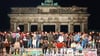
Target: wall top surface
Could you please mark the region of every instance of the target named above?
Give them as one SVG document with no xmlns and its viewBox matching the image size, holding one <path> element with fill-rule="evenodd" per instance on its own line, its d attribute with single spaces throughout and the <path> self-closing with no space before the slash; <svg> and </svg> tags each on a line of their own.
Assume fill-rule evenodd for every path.
<svg viewBox="0 0 100 56">
<path fill-rule="evenodd" d="M 39 6 L 37 7 L 13 7 L 11 8 L 11 12 L 8 14 L 76 14 L 74 13 L 82 14 L 86 14 L 87 12 L 87 8 L 85 7 L 79 7 L 75 6 L 69 7 L 59 7 L 61 6 L 55 7 L 47 7 Z"/>
<path fill-rule="evenodd" d="M 11 12 L 8 13 L 10 14 L 87 14 L 87 7 L 80 7 L 76 6 L 66 7 L 60 7 L 57 2 L 55 3 L 54 4 L 53 0 L 44 0 L 43 4 L 41 1 L 41 5 L 36 7 L 13 7 L 11 8 Z"/>
</svg>

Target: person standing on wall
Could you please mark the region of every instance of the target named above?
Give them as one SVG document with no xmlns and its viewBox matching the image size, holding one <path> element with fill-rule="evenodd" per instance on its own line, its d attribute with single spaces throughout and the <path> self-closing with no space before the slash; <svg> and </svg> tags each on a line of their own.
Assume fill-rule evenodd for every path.
<svg viewBox="0 0 100 56">
<path fill-rule="evenodd" d="M 47 53 L 48 44 L 48 41 L 45 40 L 43 43 L 42 50 L 44 55 L 45 54 Z"/>
<path fill-rule="evenodd" d="M 10 41 L 9 43 L 8 39 L 5 39 L 4 45 L 6 50 L 6 53 L 9 54 L 10 50 Z"/>
</svg>

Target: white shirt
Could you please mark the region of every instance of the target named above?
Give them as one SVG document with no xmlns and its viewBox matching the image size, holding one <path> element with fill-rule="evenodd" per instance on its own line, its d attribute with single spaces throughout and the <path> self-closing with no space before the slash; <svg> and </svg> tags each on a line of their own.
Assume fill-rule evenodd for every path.
<svg viewBox="0 0 100 56">
<path fill-rule="evenodd" d="M 63 36 L 59 36 L 58 40 L 59 42 L 63 42 L 64 41 L 64 37 Z"/>
</svg>

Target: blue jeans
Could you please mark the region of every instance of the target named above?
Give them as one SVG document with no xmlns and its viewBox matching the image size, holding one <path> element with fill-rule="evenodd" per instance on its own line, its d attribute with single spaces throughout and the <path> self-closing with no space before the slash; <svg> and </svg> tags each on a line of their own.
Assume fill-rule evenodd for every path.
<svg viewBox="0 0 100 56">
<path fill-rule="evenodd" d="M 36 40 L 36 48 L 37 48 L 41 47 L 38 45 L 40 45 L 40 41 L 38 40 Z"/>
<path fill-rule="evenodd" d="M 27 48 L 32 47 L 32 40 L 28 40 L 28 41 L 27 47 L 29 47 Z"/>
<path fill-rule="evenodd" d="M 75 50 L 76 52 L 76 48 L 72 48 L 74 52 Z"/>
</svg>

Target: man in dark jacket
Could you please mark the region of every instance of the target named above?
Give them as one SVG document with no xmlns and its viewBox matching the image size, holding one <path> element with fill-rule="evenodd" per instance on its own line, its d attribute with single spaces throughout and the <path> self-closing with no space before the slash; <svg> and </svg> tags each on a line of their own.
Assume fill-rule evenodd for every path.
<svg viewBox="0 0 100 56">
<path fill-rule="evenodd" d="M 43 44 L 42 48 L 43 54 L 46 54 L 47 52 L 48 45 L 48 41 L 44 41 Z"/>
</svg>

